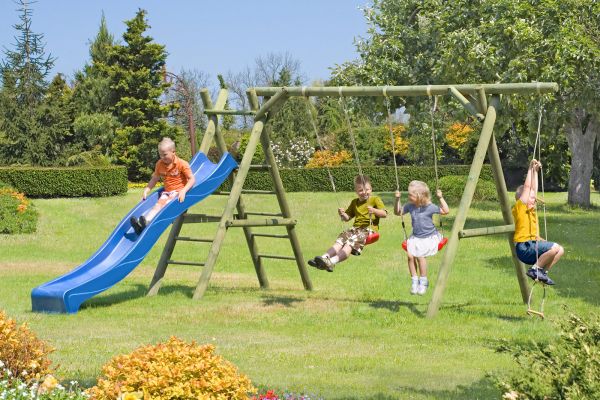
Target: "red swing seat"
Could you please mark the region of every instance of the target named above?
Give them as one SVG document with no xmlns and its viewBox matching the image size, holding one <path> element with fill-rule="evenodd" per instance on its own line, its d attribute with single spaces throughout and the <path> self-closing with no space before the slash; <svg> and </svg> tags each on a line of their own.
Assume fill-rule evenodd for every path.
<svg viewBox="0 0 600 400">
<path fill-rule="evenodd" d="M 367 237 L 365 244 L 366 245 L 372 244 L 378 241 L 380 237 L 380 235 L 378 232 L 374 231 L 370 231 L 369 235 Z"/>
<path fill-rule="evenodd" d="M 448 240 L 446 237 L 443 237 L 438 244 L 438 251 L 442 250 L 443 248 L 446 244 Z M 407 240 L 404 240 L 402 243 L 402 247 L 404 251 L 407 251 Z"/>
</svg>

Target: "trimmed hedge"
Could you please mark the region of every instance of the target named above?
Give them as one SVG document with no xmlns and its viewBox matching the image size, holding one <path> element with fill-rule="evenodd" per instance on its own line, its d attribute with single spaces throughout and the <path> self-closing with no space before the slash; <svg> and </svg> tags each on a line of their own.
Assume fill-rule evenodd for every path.
<svg viewBox="0 0 600 400">
<path fill-rule="evenodd" d="M 34 167 L 0 167 L 0 181 L 6 182 L 12 187 L 30 197 L 44 198 L 63 197 L 99 197 L 127 193 L 127 169 L 122 166 L 111 166 L 109 167 L 54 167 L 50 168 Z"/>
<path fill-rule="evenodd" d="M 327 169 L 321 168 L 313 169 L 280 169 L 280 173 L 286 192 L 329 192 L 333 190 L 328 176 Z M 364 174 L 370 177 L 374 192 L 387 192 L 396 190 L 396 183 L 394 167 L 382 166 L 369 166 L 362 168 Z M 435 171 L 433 167 L 410 166 L 398 166 L 398 173 L 400 191 L 406 191 L 410 181 L 417 179 L 426 182 L 431 188 L 435 188 Z M 336 167 L 330 168 L 336 187 L 336 191 L 354 191 L 354 178 L 358 173 L 358 169 L 354 167 Z M 268 171 L 249 171 L 244 188 L 251 190 L 273 190 L 273 184 Z M 438 167 L 438 177 L 457 175 L 468 176 L 470 165 L 444 165 Z M 480 176 L 481 180 L 493 180 L 493 176 L 489 165 L 484 165 Z"/>
<path fill-rule="evenodd" d="M 448 175 L 450 176 L 445 176 L 439 179 L 439 185 L 447 201 L 452 202 L 457 202 L 461 199 L 468 177 L 464 175 L 459 176 L 457 175 Z M 479 179 L 473 196 L 473 200 L 478 201 L 491 201 L 498 200 L 497 190 L 494 182 L 486 179 Z"/>
</svg>

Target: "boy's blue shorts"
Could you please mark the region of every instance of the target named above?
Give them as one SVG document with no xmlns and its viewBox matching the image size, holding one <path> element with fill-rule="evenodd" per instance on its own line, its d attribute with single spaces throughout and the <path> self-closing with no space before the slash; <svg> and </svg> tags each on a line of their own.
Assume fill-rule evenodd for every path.
<svg viewBox="0 0 600 400">
<path fill-rule="evenodd" d="M 550 250 L 555 243 L 548 241 L 535 241 L 531 240 L 526 242 L 520 242 L 516 243 L 516 253 L 520 261 L 526 264 L 530 265 L 534 265 L 539 257 L 546 252 Z M 537 243 L 537 249 L 535 248 Z"/>
</svg>

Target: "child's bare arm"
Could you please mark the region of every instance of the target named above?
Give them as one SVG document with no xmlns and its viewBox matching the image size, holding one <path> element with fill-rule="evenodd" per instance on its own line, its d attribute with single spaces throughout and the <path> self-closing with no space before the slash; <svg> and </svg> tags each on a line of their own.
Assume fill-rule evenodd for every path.
<svg viewBox="0 0 600 400">
<path fill-rule="evenodd" d="M 350 220 L 351 219 L 349 215 L 347 214 L 343 208 L 338 208 L 338 214 L 339 214 L 342 221 L 346 222 Z"/>
<path fill-rule="evenodd" d="M 538 172 L 541 167 L 541 163 L 535 159 L 532 159 L 529 166 L 526 178 L 523 185 L 523 190 L 520 199 L 523 203 L 527 204 L 531 203 L 531 199 L 537 197 L 538 183 Z"/>
<path fill-rule="evenodd" d="M 441 190 L 438 189 L 436 193 L 437 196 L 440 204 L 440 214 L 443 215 L 447 215 L 449 212 L 449 208 L 444 198 L 443 199 L 443 194 Z"/>
<path fill-rule="evenodd" d="M 178 198 L 179 196 L 179 202 L 183 202 L 185 199 L 186 194 L 189 190 L 195 183 L 195 178 L 193 174 L 190 174 L 190 175 L 186 184 L 183 189 L 182 188 L 179 192 Z"/>
<path fill-rule="evenodd" d="M 146 199 L 150 192 L 154 187 L 161 177 L 153 175 L 152 177 L 145 188 L 144 189 L 143 196 L 143 200 L 147 200 Z"/>
<path fill-rule="evenodd" d="M 374 207 L 368 206 L 367 208 L 369 213 L 375 215 L 376 217 L 383 218 L 387 217 L 387 211 L 384 209 L 379 209 Z"/>
<path fill-rule="evenodd" d="M 402 212 L 400 200 L 401 192 L 397 190 L 395 193 L 395 197 L 394 214 L 397 215 L 402 215 Z"/>
</svg>

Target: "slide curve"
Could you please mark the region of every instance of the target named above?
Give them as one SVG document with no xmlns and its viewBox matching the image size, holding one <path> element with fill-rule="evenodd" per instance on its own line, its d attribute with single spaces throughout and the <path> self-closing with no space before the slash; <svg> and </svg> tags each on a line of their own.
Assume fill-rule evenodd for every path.
<svg viewBox="0 0 600 400">
<path fill-rule="evenodd" d="M 167 227 L 183 212 L 215 191 L 238 165 L 229 153 L 225 153 L 217 164 L 212 163 L 204 153 L 198 152 L 189 164 L 196 180 L 195 184 L 188 192 L 183 203 L 175 200 L 167 204 L 156 216 L 140 235 L 136 235 L 129 221 L 131 216 L 138 217 L 153 207 L 163 189 L 158 189 L 145 200 L 137 204 L 121 221 L 103 245 L 87 261 L 66 274 L 33 289 L 31 294 L 32 304 L 32 311 L 54 313 L 76 313 L 84 301 L 108 289 L 128 275 L 144 258 Z"/>
</svg>

